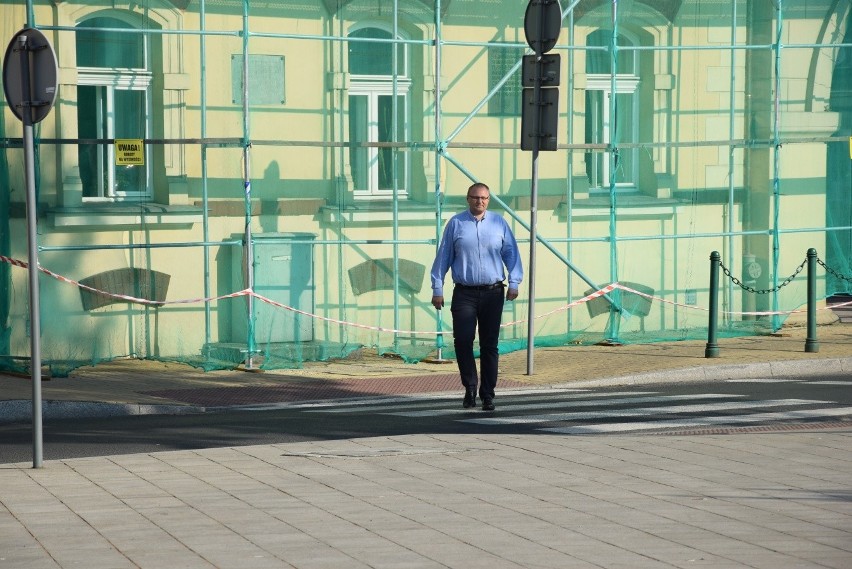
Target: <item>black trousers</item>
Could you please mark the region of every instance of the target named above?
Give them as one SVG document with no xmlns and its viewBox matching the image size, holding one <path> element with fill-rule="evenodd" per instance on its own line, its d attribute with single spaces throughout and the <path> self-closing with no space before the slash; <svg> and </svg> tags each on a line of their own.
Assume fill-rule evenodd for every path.
<svg viewBox="0 0 852 569">
<path fill-rule="evenodd" d="M 466 389 L 475 391 L 479 382 L 479 396 L 483 399 L 493 398 L 497 381 L 498 365 L 498 345 L 501 319 L 504 301 L 504 290 L 502 286 L 481 290 L 456 286 L 453 292 L 451 307 L 453 323 L 454 347 L 461 380 Z M 478 381 L 473 345 L 477 329 L 479 337 L 481 382 Z"/>
</svg>

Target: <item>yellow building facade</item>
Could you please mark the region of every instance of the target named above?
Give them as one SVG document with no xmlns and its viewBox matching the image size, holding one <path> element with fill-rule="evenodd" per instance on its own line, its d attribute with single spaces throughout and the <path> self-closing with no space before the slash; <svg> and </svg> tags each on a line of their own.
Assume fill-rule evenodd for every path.
<svg viewBox="0 0 852 569">
<path fill-rule="evenodd" d="M 36 27 L 50 40 L 58 63 L 58 95 L 51 113 L 35 127 L 39 262 L 43 358 L 56 374 L 117 356 L 177 360 L 213 369 L 247 362 L 273 370 L 371 347 L 412 360 L 452 353 L 446 318 L 430 307 L 429 271 L 445 221 L 464 206 L 465 190 L 475 180 L 492 187 L 492 210 L 509 219 L 521 245 L 526 275 L 519 300 L 506 306 L 502 350 L 525 349 L 532 315 L 536 346 L 703 337 L 707 334 L 711 251 L 720 251 L 724 272 L 720 292 L 720 331 L 736 335 L 776 329 L 806 302 L 805 276 L 795 276 L 811 247 L 819 254 L 818 297 L 852 290 L 852 155 L 852 45 L 850 1 L 561 0 L 559 34 L 547 56 L 557 55 L 558 87 L 547 86 L 556 123 L 539 129 L 556 148 L 535 153 L 520 148 L 533 131 L 523 108 L 523 59 L 530 56 L 527 2 L 498 0 L 344 0 L 76 2 L 25 2 L 0 2 L 2 36 L 10 38 L 24 27 Z M 26 271 L 12 261 L 28 259 L 22 126 L 7 104 L 2 115 L 0 226 L 0 353 L 9 369 L 26 365 L 30 342 Z M 585 296 L 614 283 L 623 285 L 592 301 Z"/>
</svg>

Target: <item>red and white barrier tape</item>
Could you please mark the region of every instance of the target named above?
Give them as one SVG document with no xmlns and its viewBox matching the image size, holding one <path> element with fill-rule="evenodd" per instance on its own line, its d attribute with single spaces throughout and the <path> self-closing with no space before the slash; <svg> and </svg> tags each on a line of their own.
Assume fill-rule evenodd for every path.
<svg viewBox="0 0 852 569">
<path fill-rule="evenodd" d="M 617 283 L 613 283 L 580 299 L 573 301 L 572 302 L 543 314 L 535 316 L 535 320 L 550 316 L 556 313 L 564 311 L 575 307 L 591 300 L 605 295 L 620 287 Z M 522 323 L 528 322 L 528 319 L 523 319 L 500 325 L 501 327 L 505 327 Z"/>
<path fill-rule="evenodd" d="M 405 330 L 360 324 L 322 316 L 294 308 L 256 293 L 248 288 L 224 295 L 167 301 L 157 301 L 104 291 L 92 287 L 53 272 L 39 265 L 39 271 L 55 279 L 87 290 L 93 293 L 134 303 L 155 306 L 178 304 L 192 304 L 245 296 L 252 296 L 267 304 L 298 314 L 326 322 L 363 329 L 389 333 L 412 335 L 438 335 L 451 334 L 451 331 L 421 331 Z M 653 296 L 636 290 L 619 283 L 612 283 L 579 299 L 535 317 L 536 320 L 570 309 L 619 289 L 665 304 L 696 310 L 708 311 L 708 308 L 685 304 Z M 788 315 L 806 312 L 806 308 L 789 311 L 730 311 L 723 313 L 730 315 L 751 315 L 755 316 Z M 30 265 L 26 262 L 0 255 L 0 262 L 5 262 L 17 267 L 26 268 Z M 829 305 L 818 310 L 834 309 L 852 306 L 852 301 Z M 528 322 L 528 318 L 501 324 L 501 328 Z"/>
<path fill-rule="evenodd" d="M 27 262 L 22 261 L 8 257 L 0 255 L 0 261 L 5 262 L 17 267 L 26 268 L 29 266 Z"/>
<path fill-rule="evenodd" d="M 293 307 L 283 304 L 253 292 L 250 292 L 251 295 L 266 303 L 289 311 L 316 319 L 331 323 L 371 330 L 390 333 L 400 333 L 418 335 L 438 335 L 448 333 L 448 332 L 427 331 L 423 332 L 418 331 L 404 330 L 374 326 L 365 325 L 331 318 L 318 315 L 297 309 Z"/>
</svg>

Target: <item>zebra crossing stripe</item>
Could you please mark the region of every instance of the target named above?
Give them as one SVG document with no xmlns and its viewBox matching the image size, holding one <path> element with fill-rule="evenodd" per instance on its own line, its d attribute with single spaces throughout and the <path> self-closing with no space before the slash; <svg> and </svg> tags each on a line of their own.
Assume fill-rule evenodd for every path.
<svg viewBox="0 0 852 569">
<path fill-rule="evenodd" d="M 732 379 L 724 380 L 728 383 L 793 383 L 797 381 L 793 379 L 779 378 L 748 378 L 744 379 Z"/>
<path fill-rule="evenodd" d="M 228 405 L 229 409 L 238 409 L 242 411 L 258 411 L 288 409 L 294 409 L 320 413 L 351 413 L 384 409 L 422 407 L 443 403 L 449 404 L 452 400 L 454 407 L 461 398 L 460 392 L 440 393 L 429 392 L 395 396 L 391 395 L 369 396 L 343 400 L 338 399 L 297 402 L 284 402 L 238 405 Z M 534 388 L 532 389 L 512 389 L 504 392 L 513 395 L 530 395 L 543 397 L 554 394 L 584 397 L 598 396 L 590 393 L 584 388 Z M 634 392 L 642 394 L 655 392 Z M 627 394 L 632 392 L 623 392 Z"/>
<path fill-rule="evenodd" d="M 427 399 L 422 395 L 363 400 L 343 403 L 339 402 L 322 402 L 304 406 L 307 412 L 324 413 L 346 413 L 374 411 L 386 411 L 396 409 L 406 409 L 432 407 L 437 403 L 452 402 L 453 409 L 435 410 L 437 414 L 454 414 L 462 397 L 460 393 L 455 392 L 451 394 L 428 394 Z M 562 389 L 530 389 L 525 390 L 512 390 L 511 396 L 523 395 L 538 398 L 546 397 L 552 402 L 554 393 L 558 395 L 561 401 L 592 397 L 601 397 L 596 393 L 588 393 L 584 390 Z M 652 391 L 645 392 L 615 392 L 610 395 L 627 395 L 633 393 L 642 395 L 656 393 Z M 555 405 L 549 401 L 548 406 Z M 399 413 L 403 416 L 410 416 L 405 414 Z M 413 416 L 425 416 L 417 414 Z M 427 414 L 431 412 L 422 412 Z"/>
<path fill-rule="evenodd" d="M 656 414 L 699 413 L 708 412 L 728 411 L 741 409 L 774 407 L 794 405 L 819 404 L 832 403 L 827 401 L 792 399 L 781 399 L 777 400 L 765 400 L 670 406 L 663 406 L 583 412 L 572 412 L 510 417 L 489 417 L 465 419 L 460 421 L 478 424 L 489 425 L 511 425 L 563 421 L 593 420 L 597 419 L 639 417 Z"/>
<path fill-rule="evenodd" d="M 839 385 L 843 386 L 852 385 L 852 381 L 846 380 L 826 380 L 814 381 L 780 378 L 749 378 L 745 379 L 732 379 L 724 380 L 728 383 L 795 383 L 811 385 Z"/>
<path fill-rule="evenodd" d="M 699 417 L 688 419 L 677 419 L 622 423 L 571 426 L 565 427 L 543 428 L 537 430 L 547 432 L 563 434 L 595 434 L 625 432 L 669 428 L 690 428 L 704 426 L 730 425 L 761 422 L 815 419 L 852 415 L 852 407 L 843 407 L 768 413 L 762 413 L 746 415 Z"/>
<path fill-rule="evenodd" d="M 681 395 L 645 397 L 616 397 L 600 398 L 600 394 L 585 394 L 599 398 L 595 399 L 581 399 L 580 397 L 564 398 L 554 401 L 539 403 L 500 404 L 501 411 L 524 411 L 557 407 L 562 408 L 568 406 L 573 408 L 644 403 L 659 403 L 671 401 L 703 399 L 728 399 L 736 397 L 746 397 L 742 395 L 721 394 Z M 469 410 L 454 408 L 452 409 L 432 409 L 412 411 L 406 411 L 384 412 L 383 414 L 405 417 L 426 417 L 446 415 L 454 415 L 462 413 L 469 414 Z M 646 394 L 655 392 L 617 392 L 610 394 L 615 396 L 633 394 Z"/>
</svg>

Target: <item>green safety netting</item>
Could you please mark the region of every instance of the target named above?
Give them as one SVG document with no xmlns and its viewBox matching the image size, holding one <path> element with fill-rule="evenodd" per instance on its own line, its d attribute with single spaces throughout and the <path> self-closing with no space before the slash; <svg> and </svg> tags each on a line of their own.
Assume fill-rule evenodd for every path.
<svg viewBox="0 0 852 569">
<path fill-rule="evenodd" d="M 465 207 L 463 196 L 472 181 L 483 181 L 493 189 L 492 210 L 509 220 L 520 243 L 527 273 L 519 299 L 505 306 L 501 351 L 526 350 L 531 329 L 536 347 L 708 338 L 710 253 L 719 251 L 724 269 L 719 290 L 719 335 L 746 335 L 775 331 L 808 301 L 803 263 L 810 247 L 818 253 L 817 298 L 852 292 L 852 180 L 849 141 L 852 134 L 852 40 L 849 2 L 561 1 L 561 32 L 555 43 L 559 81 L 544 100 L 540 138 L 556 150 L 521 151 L 521 141 L 534 134 L 524 107 L 523 57 L 531 54 L 524 25 L 527 3 L 492 0 L 152 1 L 124 5 L 70 1 L 60 3 L 15 1 L 0 5 L 3 36 L 11 38 L 25 22 L 46 34 L 56 51 L 60 76 L 56 107 L 35 129 L 42 360 L 55 376 L 119 356 L 178 361 L 212 370 L 240 366 L 280 370 L 373 349 L 411 361 L 453 358 L 450 312 L 438 313 L 430 305 L 430 267 L 445 220 Z M 30 351 L 23 127 L 7 106 L 1 115 L 0 201 L 0 370 L 26 370 Z"/>
</svg>

